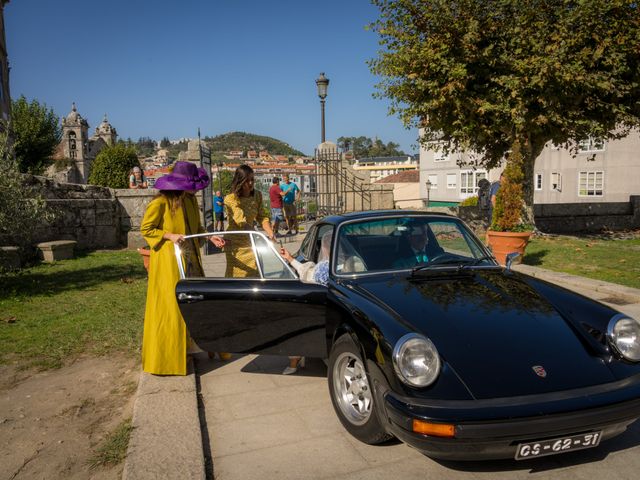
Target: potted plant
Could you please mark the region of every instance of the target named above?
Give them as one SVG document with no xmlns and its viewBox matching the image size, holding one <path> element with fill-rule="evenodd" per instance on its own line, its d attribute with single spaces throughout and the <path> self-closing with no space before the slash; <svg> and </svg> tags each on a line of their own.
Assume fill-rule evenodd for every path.
<svg viewBox="0 0 640 480">
<path fill-rule="evenodd" d="M 150 250 L 148 246 L 143 246 L 145 247 L 139 248 L 137 249 L 138 253 L 142 256 L 144 266 L 147 271 L 149 270 L 150 254 Z"/>
<path fill-rule="evenodd" d="M 533 232 L 533 226 L 523 221 L 523 211 L 524 207 L 523 186 L 524 179 L 523 166 L 524 161 L 520 143 L 516 140 L 508 157 L 500 187 L 496 195 L 496 203 L 493 211 L 492 222 L 487 233 L 489 246 L 499 263 L 503 265 L 506 263 L 506 255 L 517 251 L 520 255 L 516 262 L 521 261 L 526 247 Z"/>
</svg>

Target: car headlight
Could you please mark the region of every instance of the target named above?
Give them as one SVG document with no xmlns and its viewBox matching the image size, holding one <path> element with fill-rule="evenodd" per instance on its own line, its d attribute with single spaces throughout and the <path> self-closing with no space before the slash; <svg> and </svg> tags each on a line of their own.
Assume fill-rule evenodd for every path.
<svg viewBox="0 0 640 480">
<path fill-rule="evenodd" d="M 640 362 L 640 322 L 623 314 L 616 314 L 609 322 L 607 335 L 611 344 L 619 354 L 629 361 Z"/>
<path fill-rule="evenodd" d="M 439 374 L 440 368 L 440 360 L 439 355 L 435 346 L 430 340 L 423 336 L 415 333 L 409 333 L 400 338 L 394 347 L 393 356 L 393 362 L 396 373 L 403 382 L 414 387 L 425 387 L 433 383 Z"/>
</svg>

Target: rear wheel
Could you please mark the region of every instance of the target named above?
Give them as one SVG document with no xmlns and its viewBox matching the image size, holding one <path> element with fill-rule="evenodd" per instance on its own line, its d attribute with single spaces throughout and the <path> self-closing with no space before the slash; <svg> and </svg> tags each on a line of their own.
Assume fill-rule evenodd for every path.
<svg viewBox="0 0 640 480">
<path fill-rule="evenodd" d="M 343 426 L 355 437 L 367 444 L 377 444 L 392 438 L 384 429 L 377 415 L 375 396 L 365 370 L 364 364 L 358 349 L 349 335 L 343 335 L 335 343 L 331 351 L 328 368 L 328 380 L 331 399 L 335 410 Z"/>
</svg>

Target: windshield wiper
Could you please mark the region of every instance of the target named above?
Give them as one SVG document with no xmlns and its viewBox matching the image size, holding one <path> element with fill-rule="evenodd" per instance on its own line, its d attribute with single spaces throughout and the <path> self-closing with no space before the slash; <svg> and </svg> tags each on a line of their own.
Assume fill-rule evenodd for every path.
<svg viewBox="0 0 640 480">
<path fill-rule="evenodd" d="M 438 271 L 445 272 L 457 271 L 458 272 L 469 269 L 480 264 L 483 261 L 492 259 L 492 257 L 488 255 L 483 256 L 475 259 L 470 259 L 452 258 L 438 263 L 421 265 L 414 267 L 411 271 L 411 276 L 413 276 L 419 272 L 429 271 L 438 272 Z"/>
</svg>

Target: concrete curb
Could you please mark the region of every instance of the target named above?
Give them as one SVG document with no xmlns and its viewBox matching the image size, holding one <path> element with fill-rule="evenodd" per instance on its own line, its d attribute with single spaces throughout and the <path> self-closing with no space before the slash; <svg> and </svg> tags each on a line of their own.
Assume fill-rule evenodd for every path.
<svg viewBox="0 0 640 480">
<path fill-rule="evenodd" d="M 125 480 L 168 479 L 206 479 L 205 466 L 197 399 L 196 381 L 192 359 L 188 358 L 188 376 L 157 376 L 145 373 L 141 374 L 137 391 L 132 421 L 133 429 L 130 439 L 122 477 Z"/>
<path fill-rule="evenodd" d="M 571 287 L 588 290 L 613 296 L 632 303 L 640 303 L 640 289 L 633 288 L 608 282 L 586 278 L 561 272 L 557 272 L 529 265 L 519 264 L 511 267 L 516 271 L 569 288 Z"/>
</svg>

